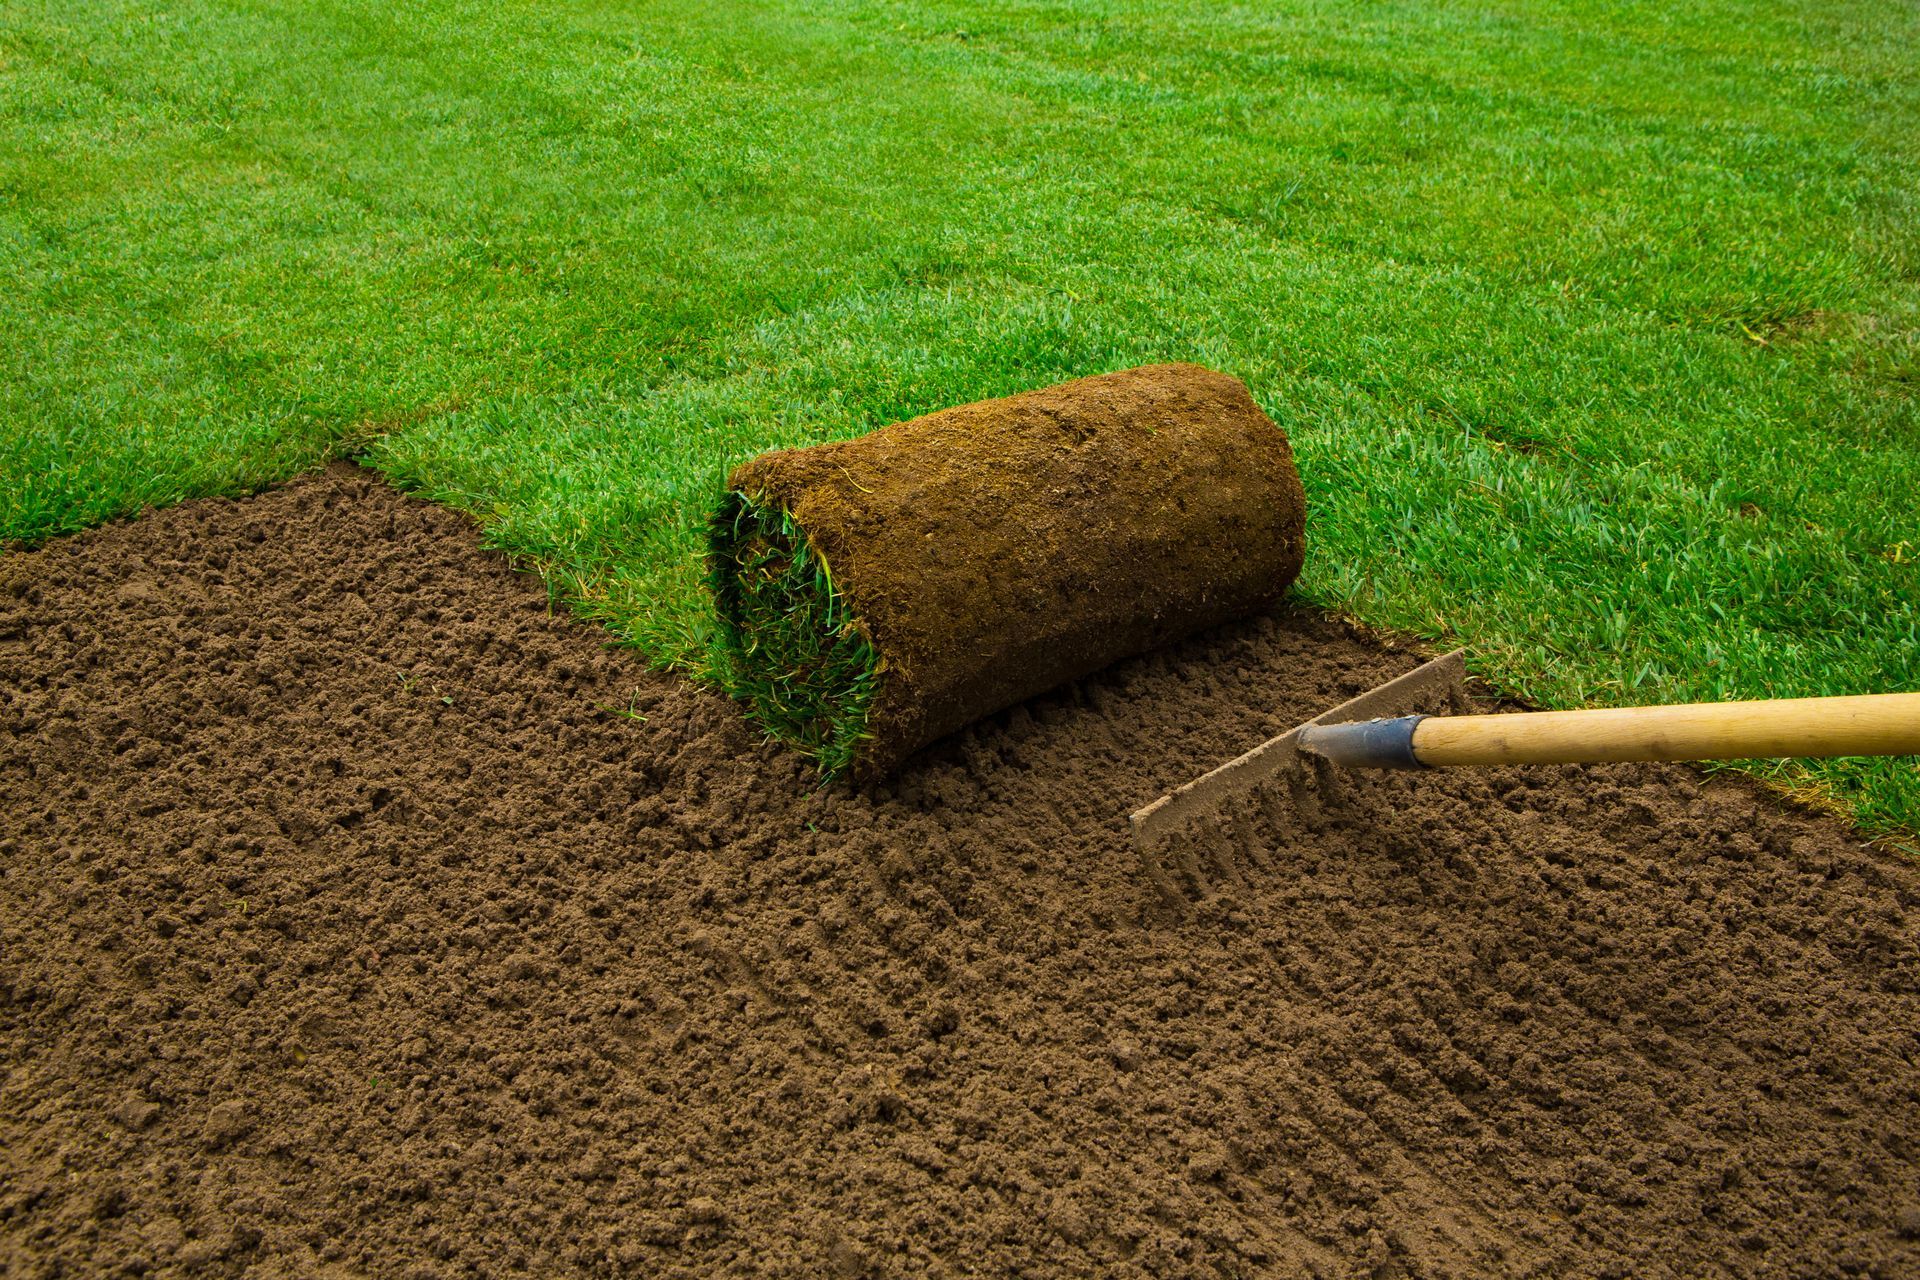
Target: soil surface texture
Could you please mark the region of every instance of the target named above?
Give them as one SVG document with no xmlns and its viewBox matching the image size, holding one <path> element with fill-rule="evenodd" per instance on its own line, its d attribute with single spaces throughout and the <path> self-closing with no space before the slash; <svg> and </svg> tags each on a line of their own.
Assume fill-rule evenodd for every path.
<svg viewBox="0 0 1920 1280">
<path fill-rule="evenodd" d="M 435 1277 L 524 1275 L 1809 1276 L 1920 1274 L 1920 869 L 1734 779 L 1640 765 L 1379 776 L 1276 801 L 1197 842 L 1206 895 L 1163 895 L 1128 846 L 1124 814 L 1145 799 L 1417 661 L 1304 611 L 1232 625 L 1028 702 L 927 751 L 885 788 L 815 791 L 806 763 L 749 733 L 735 707 L 604 646 L 604 633 L 551 613 L 543 589 L 480 548 L 469 524 L 343 465 L 252 500 L 197 502 L 0 559 L 0 1272 L 13 1276 Z"/>
</svg>

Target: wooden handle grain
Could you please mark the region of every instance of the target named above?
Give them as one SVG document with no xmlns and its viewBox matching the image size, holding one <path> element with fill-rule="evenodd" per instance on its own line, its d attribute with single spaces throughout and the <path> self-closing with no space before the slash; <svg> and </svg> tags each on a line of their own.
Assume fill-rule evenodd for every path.
<svg viewBox="0 0 1920 1280">
<path fill-rule="evenodd" d="M 1767 757 L 1810 757 L 1920 754 L 1920 692 L 1872 695 L 1493 715 L 1426 718 L 1413 729 L 1412 747 L 1421 764 L 1440 766 L 1533 763 L 1588 763 L 1622 761 L 1691 761 Z"/>
</svg>

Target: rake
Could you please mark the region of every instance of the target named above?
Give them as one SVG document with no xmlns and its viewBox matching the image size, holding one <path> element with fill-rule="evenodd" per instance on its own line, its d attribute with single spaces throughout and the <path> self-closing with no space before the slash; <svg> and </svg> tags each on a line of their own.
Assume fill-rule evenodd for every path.
<svg viewBox="0 0 1920 1280">
<path fill-rule="evenodd" d="M 1173 892 L 1165 853 L 1188 828 L 1216 821 L 1229 804 L 1278 777 L 1288 781 L 1297 801 L 1304 797 L 1308 777 L 1320 793 L 1339 794 L 1339 769 L 1422 769 L 1442 767 L 1920 754 L 1920 693 L 1906 693 L 1502 714 L 1469 714 L 1463 650 L 1456 649 L 1297 726 L 1148 804 L 1131 815 L 1132 838 L 1150 875 L 1169 893 Z M 1181 869 L 1206 897 L 1212 890 L 1193 848 L 1177 849 Z M 1232 865 L 1221 863 L 1214 876 L 1238 877 Z"/>
</svg>

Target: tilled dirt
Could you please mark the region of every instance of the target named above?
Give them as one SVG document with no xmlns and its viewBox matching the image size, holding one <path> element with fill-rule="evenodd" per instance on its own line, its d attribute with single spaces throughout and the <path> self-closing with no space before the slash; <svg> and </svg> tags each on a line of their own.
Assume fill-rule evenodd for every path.
<svg viewBox="0 0 1920 1280">
<path fill-rule="evenodd" d="M 1371 778 L 1208 837 L 1209 900 L 1168 902 L 1137 867 L 1122 816 L 1145 798 L 1416 661 L 1304 612 L 1237 626 L 1039 698 L 931 750 L 885 790 L 815 792 L 796 758 L 752 738 L 731 706 L 601 646 L 601 632 L 550 614 L 543 590 L 479 549 L 469 526 L 344 466 L 247 502 L 198 502 L 0 560 L 0 1262 L 6 1275 L 750 1275 L 1920 1275 L 1920 869 L 1735 781 L 1673 768 L 1536 769 Z"/>
</svg>

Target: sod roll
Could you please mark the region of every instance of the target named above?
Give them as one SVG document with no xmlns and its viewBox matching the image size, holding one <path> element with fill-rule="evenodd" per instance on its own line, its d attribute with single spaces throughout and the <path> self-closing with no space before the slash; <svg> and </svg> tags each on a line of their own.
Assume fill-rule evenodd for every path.
<svg viewBox="0 0 1920 1280">
<path fill-rule="evenodd" d="M 711 524 L 710 566 L 733 688 L 764 726 L 818 760 L 824 773 L 867 779 L 885 775 L 921 746 L 1038 692 L 1209 626 L 1269 608 L 1301 569 L 1304 546 L 1304 494 L 1287 439 L 1236 379 L 1195 365 L 1147 366 L 936 412 L 848 441 L 765 454 L 736 468 Z"/>
</svg>

